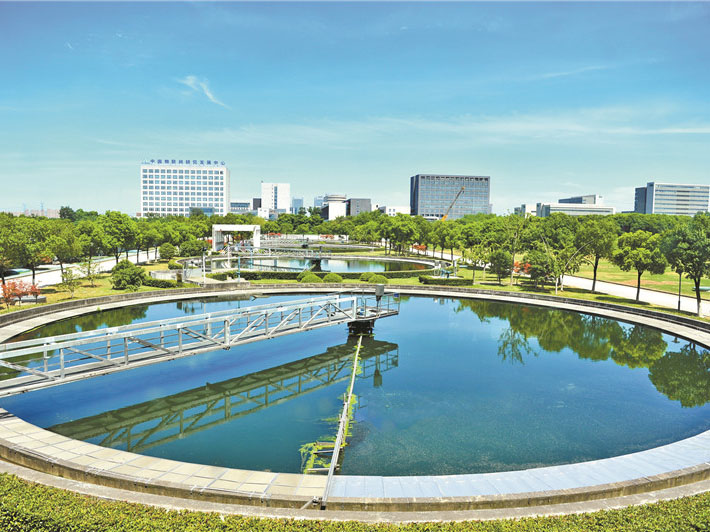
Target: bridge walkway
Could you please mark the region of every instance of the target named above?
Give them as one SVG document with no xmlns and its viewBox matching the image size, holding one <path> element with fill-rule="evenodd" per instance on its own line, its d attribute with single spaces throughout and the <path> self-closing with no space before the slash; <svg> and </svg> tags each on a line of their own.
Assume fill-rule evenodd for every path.
<svg viewBox="0 0 710 532">
<path fill-rule="evenodd" d="M 396 294 L 386 294 L 380 297 L 367 294 L 333 294 L 286 302 L 254 306 L 211 313 L 74 333 L 66 335 L 0 344 L 0 397 L 65 383 L 220 349 L 228 350 L 238 345 L 333 325 L 358 323 L 369 324 L 377 319 L 399 314 L 399 300 Z"/>
</svg>

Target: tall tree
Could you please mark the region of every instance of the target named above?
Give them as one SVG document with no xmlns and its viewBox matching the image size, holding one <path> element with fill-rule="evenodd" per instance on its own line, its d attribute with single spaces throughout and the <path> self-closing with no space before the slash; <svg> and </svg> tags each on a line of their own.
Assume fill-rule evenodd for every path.
<svg viewBox="0 0 710 532">
<path fill-rule="evenodd" d="M 14 217 L 5 213 L 0 213 L 0 277 L 4 286 L 6 274 L 12 267 L 16 256 L 12 243 L 15 231 L 14 225 Z"/>
<path fill-rule="evenodd" d="M 37 266 L 51 262 L 51 253 L 48 243 L 48 239 L 47 220 L 42 218 L 25 217 L 21 216 L 16 219 L 14 237 L 11 243 L 14 247 L 18 262 L 23 266 L 32 270 L 32 284 L 35 284 Z"/>
<path fill-rule="evenodd" d="M 593 216 L 589 216 L 582 224 L 576 236 L 576 243 L 585 258 L 593 267 L 593 278 L 592 293 L 596 289 L 597 273 L 600 260 L 604 258 L 611 259 L 616 248 L 618 236 L 618 226 L 612 217 Z"/>
<path fill-rule="evenodd" d="M 60 265 L 61 274 L 64 274 L 64 264 L 77 261 L 82 255 L 82 249 L 81 242 L 78 237 L 78 233 L 74 224 L 67 220 L 48 220 L 49 237 L 48 242 L 49 249 L 56 258 Z"/>
<path fill-rule="evenodd" d="M 128 215 L 115 211 L 106 211 L 105 215 L 99 216 L 99 224 L 103 230 L 104 238 L 104 248 L 113 254 L 118 265 L 121 252 L 125 252 L 127 258 L 129 248 L 134 245 L 137 230 L 136 224 Z"/>
<path fill-rule="evenodd" d="M 700 284 L 702 277 L 710 275 L 710 214 L 705 213 L 697 215 L 688 223 L 676 227 L 664 235 L 661 244 L 661 250 L 674 270 L 680 275 L 684 274 L 693 281 L 697 305 L 697 316 L 701 315 L 701 303 Z"/>
<path fill-rule="evenodd" d="M 654 274 L 663 274 L 668 263 L 659 248 L 661 235 L 639 230 L 632 233 L 626 233 L 621 235 L 618 240 L 618 248 L 613 255 L 612 261 L 624 271 L 636 270 L 637 274 L 637 285 L 636 302 L 640 299 L 641 278 L 643 273 L 648 272 Z"/>
</svg>

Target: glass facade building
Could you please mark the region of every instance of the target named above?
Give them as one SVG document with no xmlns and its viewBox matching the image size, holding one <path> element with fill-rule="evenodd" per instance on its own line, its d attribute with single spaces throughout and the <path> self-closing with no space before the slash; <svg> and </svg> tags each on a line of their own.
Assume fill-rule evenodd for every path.
<svg viewBox="0 0 710 532">
<path fill-rule="evenodd" d="M 205 212 L 223 215 L 229 211 L 230 178 L 229 171 L 224 162 L 206 160 L 189 160 L 160 159 L 143 162 L 140 166 L 141 203 L 140 216 L 151 214 L 160 216 L 175 215 L 189 216 L 191 208 L 197 208 Z"/>
<path fill-rule="evenodd" d="M 686 184 L 675 184 L 650 182 L 644 187 L 640 187 L 635 190 L 635 212 L 641 212 L 651 214 L 663 214 L 692 216 L 699 212 L 707 212 L 710 207 L 710 185 Z"/>
<path fill-rule="evenodd" d="M 448 215 L 448 219 L 457 219 L 469 214 L 484 213 L 491 213 L 490 196 L 490 176 L 449 175 L 431 174 L 418 174 L 410 177 L 410 207 L 412 215 L 419 215 L 432 220 L 441 219 L 454 201 L 453 205 Z M 463 187 L 463 191 L 455 202 L 454 200 Z"/>
</svg>

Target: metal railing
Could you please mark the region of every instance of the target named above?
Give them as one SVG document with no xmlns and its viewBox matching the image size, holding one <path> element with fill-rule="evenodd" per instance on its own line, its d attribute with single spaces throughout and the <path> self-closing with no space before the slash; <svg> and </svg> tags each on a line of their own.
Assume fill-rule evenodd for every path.
<svg viewBox="0 0 710 532">
<path fill-rule="evenodd" d="M 219 349 L 229 350 L 233 346 L 326 326 L 361 321 L 368 321 L 399 313 L 399 299 L 393 294 L 386 294 L 378 300 L 376 296 L 363 294 L 332 294 L 324 296 L 181 317 L 10 343 L 0 345 L 0 396 L 58 384 Z"/>
</svg>

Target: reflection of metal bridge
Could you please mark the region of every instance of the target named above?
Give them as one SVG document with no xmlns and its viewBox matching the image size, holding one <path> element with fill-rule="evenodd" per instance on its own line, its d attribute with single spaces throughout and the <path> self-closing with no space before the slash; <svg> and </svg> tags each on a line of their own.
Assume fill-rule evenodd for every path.
<svg viewBox="0 0 710 532">
<path fill-rule="evenodd" d="M 74 421 L 53 426 L 50 430 L 75 439 L 100 438 L 99 445 L 141 453 L 149 449 L 289 400 L 350 378 L 355 341 L 349 341 L 344 344 L 328 348 L 325 353 L 265 370 L 217 383 L 185 391 L 180 393 Z M 364 370 L 357 378 L 373 378 L 381 381 L 381 373 L 398 366 L 397 344 L 364 338 L 361 353 L 361 366 Z"/>
<path fill-rule="evenodd" d="M 332 325 L 349 323 L 351 327 L 371 327 L 375 319 L 395 315 L 399 313 L 399 301 L 396 295 L 336 294 L 204 314 L 81 332 L 59 336 L 0 344 L 0 366 L 8 369 L 0 383 L 0 397 L 39 388 L 47 387 L 91 377 L 219 349 L 227 350 L 237 345 Z"/>
</svg>

